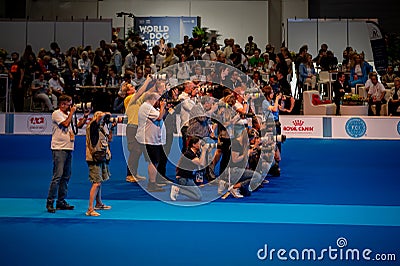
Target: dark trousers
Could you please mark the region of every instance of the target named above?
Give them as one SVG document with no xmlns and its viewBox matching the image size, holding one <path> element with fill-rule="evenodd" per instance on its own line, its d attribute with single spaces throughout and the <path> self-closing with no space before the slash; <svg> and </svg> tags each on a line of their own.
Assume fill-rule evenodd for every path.
<svg viewBox="0 0 400 266">
<path fill-rule="evenodd" d="M 376 116 L 380 116 L 381 106 L 382 106 L 382 102 L 378 101 L 380 102 L 373 102 L 373 100 L 371 97 L 368 102 L 369 106 L 368 111 L 368 115 L 370 116 L 374 116 L 374 113 L 373 112 L 371 107 L 373 106 L 371 105 L 375 105 L 376 114 L 375 114 Z"/>
<path fill-rule="evenodd" d="M 340 105 L 341 99 L 334 99 L 334 102 L 336 106 L 336 115 L 340 115 Z"/>
<path fill-rule="evenodd" d="M 399 116 L 400 114 L 399 112 L 397 112 L 398 107 L 400 106 L 400 102 L 392 103 L 394 102 L 389 101 L 388 104 L 388 109 L 389 115 L 391 114 L 395 116 Z"/>
</svg>

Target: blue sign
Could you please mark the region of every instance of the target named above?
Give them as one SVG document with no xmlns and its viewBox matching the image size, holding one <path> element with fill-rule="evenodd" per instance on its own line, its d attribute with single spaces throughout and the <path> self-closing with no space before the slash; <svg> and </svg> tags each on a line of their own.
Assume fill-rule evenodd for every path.
<svg viewBox="0 0 400 266">
<path fill-rule="evenodd" d="M 364 120 L 360 118 L 351 118 L 346 122 L 345 129 L 347 134 L 351 137 L 355 138 L 359 138 L 365 135 L 367 127 L 366 128 L 366 124 Z"/>
<path fill-rule="evenodd" d="M 135 17 L 135 31 L 139 33 L 141 37 L 147 45 L 149 51 L 154 46 L 159 44 L 159 39 L 164 38 L 166 44 L 171 42 L 174 46 L 178 43 L 183 43 L 183 37 L 186 35 L 190 37 L 192 36 L 192 29 L 197 25 L 198 21 L 197 17 Z"/>
<path fill-rule="evenodd" d="M 397 125 L 397 131 L 400 136 L 400 120 Z"/>
</svg>

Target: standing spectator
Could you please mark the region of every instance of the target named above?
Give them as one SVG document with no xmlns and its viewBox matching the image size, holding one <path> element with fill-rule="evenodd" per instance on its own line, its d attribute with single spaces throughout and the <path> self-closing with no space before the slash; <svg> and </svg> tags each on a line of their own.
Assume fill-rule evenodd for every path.
<svg viewBox="0 0 400 266">
<path fill-rule="evenodd" d="M 109 67 L 111 66 L 115 66 L 117 70 L 117 74 L 120 75 L 122 72 L 122 57 L 121 53 L 117 48 L 117 44 L 115 43 L 111 43 L 110 46 L 112 53 L 109 65 Z"/>
<path fill-rule="evenodd" d="M 66 94 L 59 97 L 59 109 L 53 112 L 52 116 L 53 128 L 51 144 L 53 163 L 53 174 L 48 193 L 46 207 L 48 212 L 55 213 L 54 202 L 57 197 L 56 208 L 59 210 L 70 210 L 74 209 L 74 206 L 68 204 L 65 200 L 67 196 L 68 184 L 71 174 L 72 151 L 74 150 L 74 134 L 71 125 L 73 116 L 76 110 L 76 106 L 72 106 L 72 98 Z M 78 122 L 77 127 L 82 128 L 86 121 L 91 110 L 85 110 L 83 119 Z"/>
<path fill-rule="evenodd" d="M 260 57 L 260 51 L 259 49 L 255 49 L 254 53 L 252 57 L 250 57 L 249 61 L 249 65 L 254 68 L 258 68 L 258 67 L 263 65 L 264 61 L 264 58 Z"/>
<path fill-rule="evenodd" d="M 23 63 L 19 60 L 19 55 L 17 52 L 13 52 L 11 55 L 13 63 L 11 64 L 9 73 L 9 77 L 11 80 L 11 88 L 12 98 L 14 106 L 15 111 L 17 112 L 21 112 L 23 111 L 24 103 L 24 95 L 25 93 L 23 84 L 24 72 L 24 67 Z"/>
<path fill-rule="evenodd" d="M 81 55 L 81 57 L 78 61 L 78 68 L 81 74 L 83 79 L 85 79 L 88 74 L 90 73 L 91 67 L 91 61 L 88 57 L 88 53 L 87 51 L 83 51 Z"/>
<path fill-rule="evenodd" d="M 257 48 L 257 44 L 253 42 L 253 36 L 248 36 L 248 43 L 245 44 L 245 54 L 249 56 L 252 56 Z"/>
</svg>

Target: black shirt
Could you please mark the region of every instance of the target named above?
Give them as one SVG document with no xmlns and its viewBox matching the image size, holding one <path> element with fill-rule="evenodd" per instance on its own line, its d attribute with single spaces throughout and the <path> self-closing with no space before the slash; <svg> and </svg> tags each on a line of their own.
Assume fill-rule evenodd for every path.
<svg viewBox="0 0 400 266">
<path fill-rule="evenodd" d="M 198 167 L 192 160 L 196 158 L 197 157 L 199 157 L 198 154 L 195 154 L 192 149 L 188 149 L 188 150 L 184 152 L 184 153 L 179 160 L 176 169 L 176 176 L 178 177 L 195 179 L 195 174 L 198 169 Z"/>
</svg>

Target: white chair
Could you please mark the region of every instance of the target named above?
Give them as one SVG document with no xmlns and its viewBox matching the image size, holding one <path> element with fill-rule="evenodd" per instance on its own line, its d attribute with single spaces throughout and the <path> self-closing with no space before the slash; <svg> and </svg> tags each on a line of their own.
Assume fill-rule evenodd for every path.
<svg viewBox="0 0 400 266">
<path fill-rule="evenodd" d="M 381 105 L 380 117 L 381 116 L 388 116 L 389 111 L 388 110 L 388 102 L 390 98 L 390 94 L 391 90 L 389 89 L 385 89 L 386 92 L 384 98 L 386 101 L 386 103 Z M 376 114 L 376 107 L 377 106 L 373 105 L 371 107 L 373 113 Z"/>
<path fill-rule="evenodd" d="M 319 74 L 318 84 L 318 88 L 319 92 L 323 97 L 331 99 L 330 98 L 330 86 L 331 84 L 330 79 L 330 75 L 329 71 L 320 71 Z M 322 85 L 326 85 L 328 89 L 328 91 L 326 92 L 323 91 Z"/>
<path fill-rule="evenodd" d="M 319 97 L 319 92 L 315 90 L 311 90 L 309 91 L 304 91 L 303 94 L 303 114 L 306 115 L 334 115 L 336 110 L 336 105 L 334 104 L 326 104 L 314 105 L 312 102 L 312 95 L 317 94 Z"/>
</svg>

